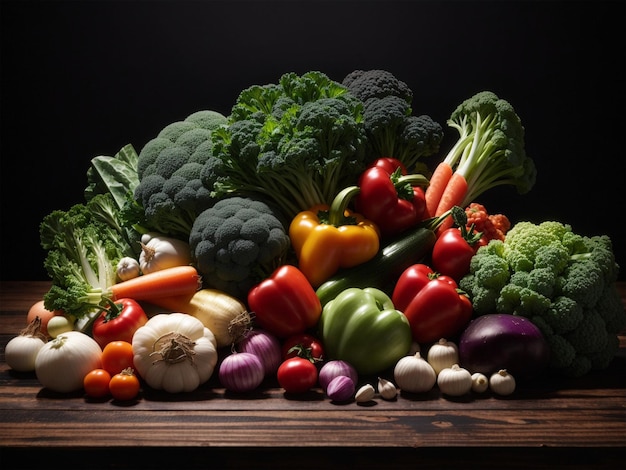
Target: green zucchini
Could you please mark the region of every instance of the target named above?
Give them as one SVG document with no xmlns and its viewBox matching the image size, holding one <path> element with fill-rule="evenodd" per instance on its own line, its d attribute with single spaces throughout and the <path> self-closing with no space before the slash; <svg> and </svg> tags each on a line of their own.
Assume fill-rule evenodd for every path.
<svg viewBox="0 0 626 470">
<path fill-rule="evenodd" d="M 353 287 L 361 288 L 372 287 L 378 288 L 391 296 L 393 289 L 398 278 L 408 267 L 425 259 L 431 252 L 437 238 L 436 231 L 443 220 L 442 217 L 430 219 L 413 228 L 408 230 L 397 236 L 379 250 L 376 256 L 368 261 L 352 268 L 342 269 L 317 288 L 316 292 L 323 306 L 334 298 L 345 289 Z"/>
</svg>

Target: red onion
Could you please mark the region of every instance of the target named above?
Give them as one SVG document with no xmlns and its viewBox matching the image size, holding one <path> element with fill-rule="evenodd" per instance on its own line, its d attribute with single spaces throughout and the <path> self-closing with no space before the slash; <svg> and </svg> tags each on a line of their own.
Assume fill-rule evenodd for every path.
<svg viewBox="0 0 626 470">
<path fill-rule="evenodd" d="M 263 365 L 265 375 L 268 376 L 276 373 L 282 361 L 281 352 L 281 346 L 279 340 L 272 334 L 262 330 L 250 330 L 238 344 L 238 350 L 256 355 L 260 360 Z"/>
<path fill-rule="evenodd" d="M 334 401 L 341 402 L 347 401 L 353 398 L 355 391 L 355 384 L 353 380 L 349 377 L 345 376 L 337 376 L 330 381 L 327 388 L 327 394 L 330 399 Z"/>
<path fill-rule="evenodd" d="M 262 382 L 264 378 L 264 367 L 259 358 L 255 354 L 244 352 L 236 352 L 224 358 L 219 369 L 219 379 L 222 385 L 228 390 L 235 392 L 250 392 L 257 388 Z"/>
<path fill-rule="evenodd" d="M 326 392 L 329 384 L 335 377 L 342 376 L 349 377 L 355 384 L 358 380 L 358 374 L 355 368 L 347 362 L 340 360 L 332 360 L 325 363 L 320 370 L 318 381 L 322 389 Z"/>
</svg>

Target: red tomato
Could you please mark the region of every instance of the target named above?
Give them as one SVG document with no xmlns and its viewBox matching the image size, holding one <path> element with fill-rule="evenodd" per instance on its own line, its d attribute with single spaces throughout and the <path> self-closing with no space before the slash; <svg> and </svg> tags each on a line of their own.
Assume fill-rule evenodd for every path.
<svg viewBox="0 0 626 470">
<path fill-rule="evenodd" d="M 282 346 L 282 356 L 283 360 L 293 357 L 299 356 L 312 361 L 313 362 L 318 362 L 323 360 L 324 350 L 321 341 L 317 338 L 308 334 L 303 333 L 301 334 L 294 335 L 286 339 Z"/>
<path fill-rule="evenodd" d="M 126 298 L 110 304 L 109 308 L 103 312 L 94 322 L 92 330 L 92 336 L 103 349 L 111 341 L 121 340 L 132 344 L 132 337 L 137 329 L 142 326 L 148 321 L 148 317 L 142 307 L 134 300 Z"/>
<path fill-rule="evenodd" d="M 134 367 L 134 356 L 132 344 L 125 341 L 112 341 L 104 347 L 101 358 L 102 362 L 102 367 L 112 375 L 119 373 L 125 369 Z"/>
<path fill-rule="evenodd" d="M 451 228 L 444 231 L 438 238 L 434 245 L 432 252 L 432 266 L 434 270 L 441 274 L 449 276 L 458 281 L 465 275 L 469 273 L 471 260 L 478 248 L 478 244 L 470 245 L 463 235 L 460 229 L 456 228 Z"/>
<path fill-rule="evenodd" d="M 469 322 L 473 312 L 471 302 L 467 296 L 458 292 L 456 286 L 443 279 L 438 278 L 433 280 L 421 289 L 403 312 L 409 321 L 414 341 L 421 343 L 430 343 L 442 338 L 451 338 L 458 334 Z"/>
<path fill-rule="evenodd" d="M 307 391 L 316 385 L 318 378 L 318 372 L 317 368 L 310 360 L 299 357 L 293 357 L 284 361 L 279 367 L 277 373 L 277 378 L 280 386 L 288 393 L 302 393 Z"/>
<path fill-rule="evenodd" d="M 112 377 L 109 386 L 109 390 L 114 399 L 124 401 L 131 400 L 137 397 L 140 389 L 140 384 L 139 380 L 132 369 L 128 368 Z"/>
<path fill-rule="evenodd" d="M 84 378 L 83 384 L 85 392 L 89 397 L 96 398 L 101 398 L 110 395 L 109 384 L 111 380 L 111 375 L 106 369 L 94 369 L 87 374 Z"/>
</svg>

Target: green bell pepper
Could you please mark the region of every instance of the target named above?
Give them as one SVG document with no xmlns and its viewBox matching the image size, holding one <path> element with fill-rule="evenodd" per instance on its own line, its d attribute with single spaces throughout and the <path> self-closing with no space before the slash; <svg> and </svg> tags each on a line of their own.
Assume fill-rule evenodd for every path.
<svg viewBox="0 0 626 470">
<path fill-rule="evenodd" d="M 404 314 L 395 308 L 391 299 L 381 290 L 372 287 L 363 289 L 349 287 L 324 306 L 318 325 L 320 337 L 323 341 L 327 359 L 343 360 L 351 364 L 359 374 L 368 375 L 378 373 L 395 365 L 398 360 L 408 354 L 412 340 L 410 324 Z"/>
</svg>

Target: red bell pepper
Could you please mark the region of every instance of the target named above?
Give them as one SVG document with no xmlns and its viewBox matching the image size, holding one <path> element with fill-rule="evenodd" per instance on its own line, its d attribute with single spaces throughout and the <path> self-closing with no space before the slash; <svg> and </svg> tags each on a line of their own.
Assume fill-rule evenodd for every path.
<svg viewBox="0 0 626 470">
<path fill-rule="evenodd" d="M 108 305 L 103 310 L 95 320 L 92 327 L 92 336 L 102 348 L 111 341 L 124 341 L 132 343 L 132 337 L 137 329 L 147 323 L 148 317 L 143 308 L 135 300 L 128 298 L 124 298 L 116 301 L 108 301 Z"/>
<path fill-rule="evenodd" d="M 378 226 L 383 236 L 395 235 L 415 225 L 424 218 L 426 205 L 423 187 L 428 184 L 427 178 L 419 174 L 406 174 L 406 170 L 400 161 L 392 158 L 382 158 L 377 160 L 361 174 L 358 184 L 361 192 L 355 197 L 355 206 L 358 211 Z"/>
<path fill-rule="evenodd" d="M 467 295 L 458 289 L 458 285 L 451 277 L 435 273 L 428 265 L 416 264 L 407 268 L 399 278 L 392 295 L 392 301 L 397 309 L 403 312 L 409 321 L 414 341 L 423 344 L 428 344 L 443 338 L 449 339 L 459 334 L 469 322 L 472 316 L 473 310 L 471 302 Z"/>
<path fill-rule="evenodd" d="M 256 322 L 264 329 L 280 338 L 285 338 L 297 334 L 302 333 L 316 325 L 321 315 L 322 309 L 321 303 L 309 281 L 299 269 L 292 265 L 282 265 L 273 272 L 271 276 L 253 287 L 248 294 L 248 307 L 253 314 Z"/>
</svg>

